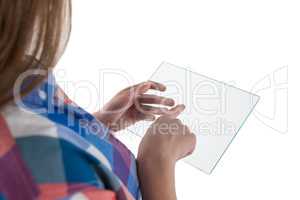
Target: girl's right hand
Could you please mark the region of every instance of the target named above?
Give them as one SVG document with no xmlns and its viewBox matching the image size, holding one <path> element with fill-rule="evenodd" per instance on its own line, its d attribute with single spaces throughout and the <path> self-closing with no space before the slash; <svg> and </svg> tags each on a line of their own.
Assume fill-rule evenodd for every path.
<svg viewBox="0 0 300 200">
<path fill-rule="evenodd" d="M 195 136 L 186 125 L 182 124 L 180 120 L 176 118 L 186 107 L 183 105 L 178 105 L 172 109 L 172 114 L 162 116 L 157 119 L 151 126 L 147 131 L 140 144 L 138 154 L 138 162 L 142 163 L 146 160 L 157 164 L 175 165 L 176 161 L 180 159 L 185 157 L 193 152 L 196 144 L 196 138 Z"/>
<path fill-rule="evenodd" d="M 181 121 L 175 118 L 186 108 L 182 105 L 178 105 L 172 109 L 172 112 L 158 118 L 147 131 L 140 144 L 139 148 L 137 161 L 138 163 L 138 172 L 143 200 L 158 200 L 162 199 L 167 200 L 176 200 L 175 179 L 175 165 L 176 161 L 192 153 L 195 147 L 196 141 L 195 135 L 191 132 L 187 126 L 183 125 Z"/>
</svg>

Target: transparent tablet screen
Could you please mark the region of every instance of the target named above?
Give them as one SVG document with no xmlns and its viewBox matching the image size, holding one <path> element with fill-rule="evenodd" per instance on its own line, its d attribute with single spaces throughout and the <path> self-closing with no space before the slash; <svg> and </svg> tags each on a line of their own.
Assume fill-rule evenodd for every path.
<svg viewBox="0 0 300 200">
<path fill-rule="evenodd" d="M 162 63 L 150 79 L 151 80 L 165 84 L 167 86 L 167 90 L 161 94 L 156 92 L 154 93 L 173 98 L 178 103 L 182 103 L 186 105 L 186 109 L 179 117 L 182 121 L 190 127 L 197 137 L 197 143 L 196 148 L 193 154 L 184 160 L 194 166 L 207 173 L 211 173 L 222 156 L 259 100 L 258 96 L 221 82 L 190 71 L 184 68 L 178 67 L 168 63 Z M 150 124 L 149 122 L 142 122 L 130 128 L 133 133 L 139 136 L 143 136 Z"/>
</svg>

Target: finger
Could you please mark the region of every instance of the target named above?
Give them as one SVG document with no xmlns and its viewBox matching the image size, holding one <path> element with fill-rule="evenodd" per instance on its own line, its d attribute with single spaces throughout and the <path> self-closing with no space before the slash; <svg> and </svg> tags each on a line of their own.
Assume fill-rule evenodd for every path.
<svg viewBox="0 0 300 200">
<path fill-rule="evenodd" d="M 168 106 L 172 106 L 176 103 L 175 102 L 173 99 L 160 96 L 156 95 L 148 94 L 142 94 L 142 95 L 138 97 L 138 99 L 140 103 L 149 104 L 156 104 Z"/>
<path fill-rule="evenodd" d="M 147 121 L 153 121 L 157 118 L 153 115 L 144 115 L 144 120 Z"/>
<path fill-rule="evenodd" d="M 181 104 L 174 107 L 175 108 L 170 109 L 168 114 L 166 116 L 173 118 L 177 118 L 184 110 L 185 109 L 185 105 Z"/>
<path fill-rule="evenodd" d="M 139 113 L 138 116 L 137 115 L 139 122 L 141 120 L 150 121 L 154 121 L 156 119 L 155 115 L 149 114 Z"/>
<path fill-rule="evenodd" d="M 166 90 L 166 86 L 164 84 L 149 80 L 149 81 L 146 82 L 150 84 L 150 89 L 158 90 L 161 91 L 165 91 Z"/>
<path fill-rule="evenodd" d="M 160 83 L 159 83 L 152 81 L 146 81 L 148 82 L 144 82 L 136 85 L 133 87 L 137 90 L 139 94 L 142 94 L 146 92 L 150 89 L 152 89 L 160 91 L 164 91 L 166 90 L 166 86 Z"/>
<path fill-rule="evenodd" d="M 140 109 L 142 110 L 138 110 L 141 112 L 146 114 L 157 115 L 164 115 L 171 114 L 169 110 L 169 109 L 161 107 L 155 107 L 147 105 L 140 105 Z"/>
</svg>

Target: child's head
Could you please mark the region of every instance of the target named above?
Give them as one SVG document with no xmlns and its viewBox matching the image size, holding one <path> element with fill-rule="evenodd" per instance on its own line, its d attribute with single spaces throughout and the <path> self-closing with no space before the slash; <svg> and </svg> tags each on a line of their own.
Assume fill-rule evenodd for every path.
<svg viewBox="0 0 300 200">
<path fill-rule="evenodd" d="M 0 107 L 12 99 L 12 90 L 15 82 L 19 76 L 22 73 L 29 69 L 34 69 L 38 67 L 41 69 L 50 69 L 54 67 L 63 51 L 68 40 L 71 25 L 71 4 L 70 0 L 0 0 L 0 81 Z M 25 93 L 29 91 L 41 81 L 46 76 L 40 76 L 33 80 L 23 93 Z"/>
</svg>

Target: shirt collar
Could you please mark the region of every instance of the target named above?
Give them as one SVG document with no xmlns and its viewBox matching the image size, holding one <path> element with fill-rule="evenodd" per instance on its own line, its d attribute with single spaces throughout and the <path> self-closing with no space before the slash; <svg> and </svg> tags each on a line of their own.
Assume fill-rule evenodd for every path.
<svg viewBox="0 0 300 200">
<path fill-rule="evenodd" d="M 57 88 L 55 78 L 53 74 L 49 73 L 46 79 L 39 85 L 18 101 L 16 103 L 21 106 L 33 109 L 31 108 L 41 108 L 48 109 L 54 105 L 55 96 Z"/>
</svg>

